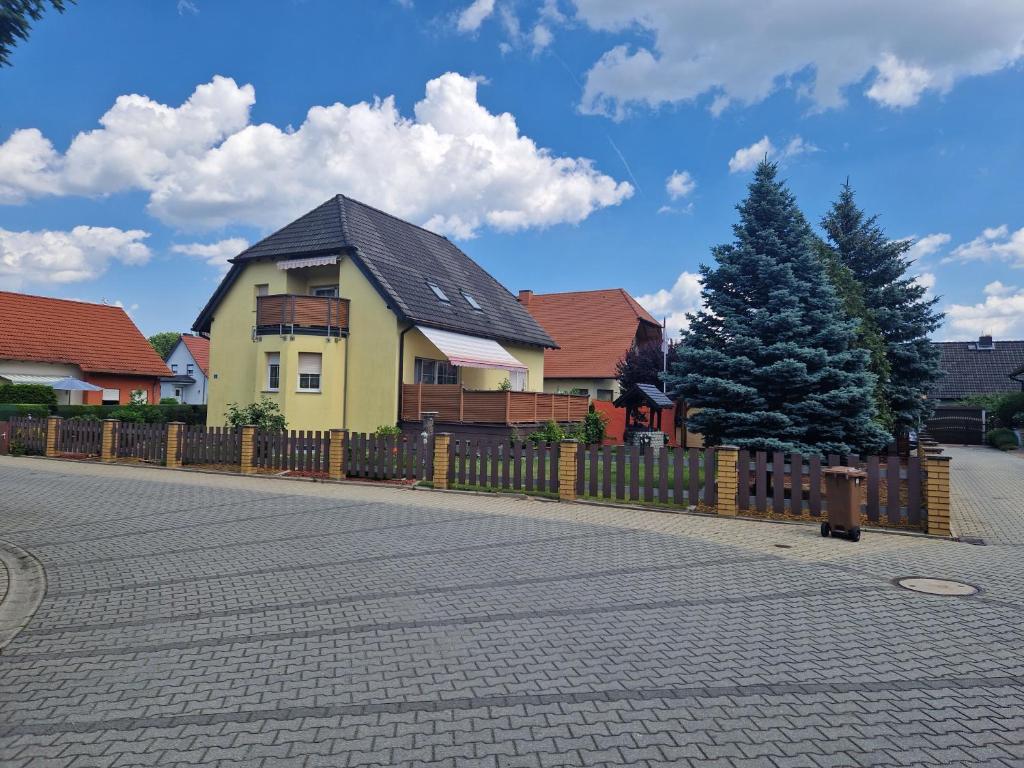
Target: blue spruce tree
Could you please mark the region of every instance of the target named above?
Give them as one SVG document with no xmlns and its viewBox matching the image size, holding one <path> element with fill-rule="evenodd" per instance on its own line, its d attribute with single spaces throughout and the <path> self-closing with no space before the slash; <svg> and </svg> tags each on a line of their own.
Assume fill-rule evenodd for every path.
<svg viewBox="0 0 1024 768">
<path fill-rule="evenodd" d="M 845 315 L 815 250 L 815 237 L 784 183 L 777 180 L 777 166 L 764 160 L 756 170 L 747 198 L 737 208 L 741 219 L 734 225 L 735 243 L 712 248 L 718 267 L 701 266 L 704 309 L 692 316 L 667 379 L 670 391 L 700 411 L 690 419 L 692 428 L 701 432 L 710 446 L 727 443 L 754 450 L 797 451 L 803 453 L 876 453 L 885 447 L 890 437 L 874 423 L 873 376 L 867 369 L 868 352 L 853 348 L 857 325 Z"/>
<path fill-rule="evenodd" d="M 864 306 L 884 345 L 886 373 L 880 387 L 886 411 L 891 414 L 894 430 L 915 428 L 929 415 L 928 391 L 941 374 L 939 368 L 939 352 L 927 336 L 940 326 L 943 315 L 935 310 L 936 298 L 927 298 L 925 289 L 907 274 L 912 262 L 905 256 L 912 243 L 908 240 L 890 240 L 879 226 L 875 216 L 867 217 L 856 204 L 852 188 L 848 181 L 821 224 L 828 238 L 828 244 L 838 261 L 846 266 L 861 286 Z"/>
</svg>

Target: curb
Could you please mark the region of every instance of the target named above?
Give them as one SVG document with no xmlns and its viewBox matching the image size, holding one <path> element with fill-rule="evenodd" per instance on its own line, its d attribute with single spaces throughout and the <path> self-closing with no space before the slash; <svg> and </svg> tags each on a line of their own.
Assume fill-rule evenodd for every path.
<svg viewBox="0 0 1024 768">
<path fill-rule="evenodd" d="M 11 543 L 0 541 L 0 558 L 8 572 L 8 590 L 0 605 L 0 653 L 26 627 L 41 603 L 46 591 L 46 576 L 42 563 L 32 554 Z"/>
</svg>

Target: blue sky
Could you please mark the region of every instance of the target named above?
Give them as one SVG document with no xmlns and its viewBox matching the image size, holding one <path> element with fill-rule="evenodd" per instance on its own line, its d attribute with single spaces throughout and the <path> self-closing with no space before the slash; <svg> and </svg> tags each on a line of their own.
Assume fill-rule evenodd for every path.
<svg viewBox="0 0 1024 768">
<path fill-rule="evenodd" d="M 916 237 L 917 272 L 949 314 L 940 338 L 1024 337 L 1024 68 L 1024 5 L 1006 0 L 944 3 L 867 1 L 843 6 L 796 0 L 751 13 L 746 2 L 568 0 L 209 2 L 83 0 L 62 15 L 48 14 L 0 73 L 0 288 L 125 305 L 144 332 L 187 329 L 218 281 L 228 256 L 339 191 L 445 233 L 510 288 L 542 292 L 623 286 L 677 328 L 699 300 L 695 272 L 714 244 L 726 242 L 754 160 L 767 153 L 778 160 L 808 219 L 816 223 L 848 175 L 865 210 L 878 214 L 891 237 Z"/>
</svg>

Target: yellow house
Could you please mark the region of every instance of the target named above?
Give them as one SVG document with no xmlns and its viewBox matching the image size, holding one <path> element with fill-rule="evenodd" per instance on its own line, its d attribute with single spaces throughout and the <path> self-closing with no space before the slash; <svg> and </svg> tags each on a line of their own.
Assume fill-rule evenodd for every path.
<svg viewBox="0 0 1024 768">
<path fill-rule="evenodd" d="M 210 338 L 209 424 L 223 424 L 228 403 L 246 404 L 267 397 L 279 403 L 291 429 L 341 428 L 368 433 L 383 425 L 419 421 L 423 412 L 438 412 L 438 423 L 504 425 L 576 420 L 586 413 L 587 398 L 544 395 L 544 350 L 556 344 L 511 293 L 447 239 L 340 194 L 239 254 L 192 328 Z"/>
</svg>

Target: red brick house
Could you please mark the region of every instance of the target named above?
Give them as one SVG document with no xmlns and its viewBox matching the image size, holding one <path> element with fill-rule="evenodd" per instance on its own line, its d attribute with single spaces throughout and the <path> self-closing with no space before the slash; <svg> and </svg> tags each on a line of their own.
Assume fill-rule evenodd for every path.
<svg viewBox="0 0 1024 768">
<path fill-rule="evenodd" d="M 90 404 L 124 404 L 130 402 L 133 392 L 142 392 L 148 402 L 157 403 L 160 396 L 160 376 L 169 376 L 171 372 L 121 307 L 0 291 L 0 379 L 7 382 L 51 384 L 59 379 L 69 377 L 100 387 L 102 391 L 58 392 L 58 402 Z"/>
</svg>

